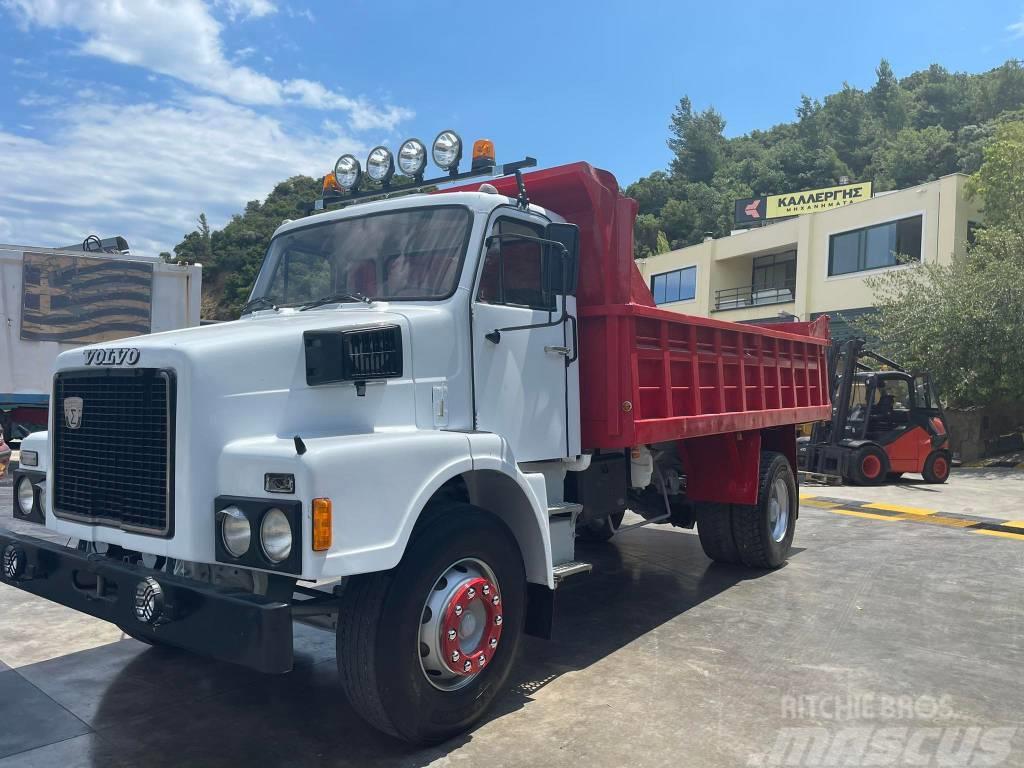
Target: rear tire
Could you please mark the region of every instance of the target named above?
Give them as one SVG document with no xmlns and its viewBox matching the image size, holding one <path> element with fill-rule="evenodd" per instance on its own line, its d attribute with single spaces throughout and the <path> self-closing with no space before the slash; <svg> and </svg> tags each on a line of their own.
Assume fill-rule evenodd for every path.
<svg viewBox="0 0 1024 768">
<path fill-rule="evenodd" d="M 945 451 L 939 451 L 932 452 L 927 458 L 922 473 L 924 480 L 929 483 L 936 484 L 941 484 L 946 482 L 949 476 L 951 463 L 949 454 Z"/>
<path fill-rule="evenodd" d="M 885 480 L 889 471 L 889 464 L 888 457 L 880 446 L 873 444 L 866 444 L 856 450 L 851 463 L 849 480 L 858 485 L 866 486 L 879 485 Z"/>
<path fill-rule="evenodd" d="M 716 562 L 728 564 L 736 564 L 740 562 L 740 558 L 733 535 L 732 508 L 728 503 L 698 502 L 696 506 L 696 521 L 698 534 L 702 548 L 708 558 Z"/>
<path fill-rule="evenodd" d="M 791 466 L 785 456 L 777 452 L 763 451 L 761 457 L 759 472 L 758 500 L 755 505 L 734 505 L 732 518 L 734 539 L 741 563 L 749 567 L 773 569 L 784 565 L 791 548 L 799 506 L 799 500 L 796 483 Z"/>
<path fill-rule="evenodd" d="M 337 636 L 337 662 L 344 691 L 356 712 L 377 729 L 416 744 L 435 744 L 465 730 L 478 721 L 503 688 L 517 652 L 522 632 L 525 603 L 525 570 L 517 542 L 504 523 L 486 511 L 464 503 L 450 503 L 433 510 L 413 534 L 400 563 L 390 571 L 352 577 L 341 598 Z M 445 596 L 462 583 L 446 579 L 459 564 L 471 561 L 482 565 L 495 581 L 495 592 L 500 592 L 500 639 L 485 666 L 463 680 L 443 669 L 429 677 L 427 659 L 435 659 L 437 647 L 429 648 L 422 640 L 424 626 L 433 626 L 436 615 L 428 603 L 440 594 Z M 454 611 L 453 596 L 443 613 L 446 617 Z M 441 629 L 429 638 L 443 644 Z M 473 626 L 489 626 L 493 621 Z"/>
</svg>

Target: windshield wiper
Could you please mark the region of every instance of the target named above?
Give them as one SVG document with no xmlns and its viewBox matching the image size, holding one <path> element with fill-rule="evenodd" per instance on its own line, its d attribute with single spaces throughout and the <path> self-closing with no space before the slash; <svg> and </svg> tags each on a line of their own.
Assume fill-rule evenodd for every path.
<svg viewBox="0 0 1024 768">
<path fill-rule="evenodd" d="M 357 292 L 337 292 L 316 299 L 300 307 L 300 311 L 304 311 L 328 304 L 346 301 L 358 301 L 366 304 L 372 306 L 373 300 Z"/>
<path fill-rule="evenodd" d="M 276 310 L 277 307 L 273 298 L 269 296 L 259 296 L 248 301 L 242 308 L 240 314 L 243 315 L 250 310 L 256 309 L 264 306 L 268 306 Z"/>
</svg>

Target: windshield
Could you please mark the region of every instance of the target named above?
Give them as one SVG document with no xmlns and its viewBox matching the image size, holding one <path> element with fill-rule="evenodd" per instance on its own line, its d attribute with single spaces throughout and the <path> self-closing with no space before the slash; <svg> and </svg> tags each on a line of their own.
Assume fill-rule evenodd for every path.
<svg viewBox="0 0 1024 768">
<path fill-rule="evenodd" d="M 448 298 L 455 291 L 471 227 L 471 212 L 463 206 L 431 206 L 370 214 L 365 216 L 324 222 L 288 232 L 273 239 L 253 291 L 252 300 L 263 296 L 279 306 L 304 304 L 335 294 L 345 293 L 380 300 L 434 300 Z"/>
</svg>

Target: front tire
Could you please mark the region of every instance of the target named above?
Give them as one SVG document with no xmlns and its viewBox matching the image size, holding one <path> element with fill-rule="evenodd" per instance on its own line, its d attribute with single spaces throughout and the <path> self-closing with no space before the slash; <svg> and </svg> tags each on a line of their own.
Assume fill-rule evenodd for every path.
<svg viewBox="0 0 1024 768">
<path fill-rule="evenodd" d="M 879 485 L 884 482 L 890 469 L 888 457 L 883 449 L 877 445 L 869 443 L 861 446 L 855 453 L 851 463 L 849 480 L 858 485 L 865 486 Z"/>
<path fill-rule="evenodd" d="M 787 558 L 791 548 L 799 506 L 796 482 L 790 464 L 784 455 L 776 452 L 764 451 L 761 456 L 759 475 L 758 500 L 755 505 L 733 505 L 733 534 L 740 562 L 747 567 L 773 569 L 781 566 Z"/>
<path fill-rule="evenodd" d="M 525 604 L 525 572 L 517 541 L 505 525 L 490 513 L 465 503 L 451 503 L 428 512 L 414 532 L 401 562 L 391 571 L 353 577 L 342 594 L 337 635 L 337 659 L 342 685 L 354 709 L 371 725 L 387 733 L 417 744 L 438 743 L 468 728 L 482 717 L 507 680 L 521 639 Z M 445 661 L 458 650 L 457 663 Z"/>
<path fill-rule="evenodd" d="M 606 542 L 615 536 L 624 518 L 624 510 L 618 510 L 599 520 L 588 520 L 577 526 L 577 534 L 582 539 L 595 542 Z"/>
</svg>

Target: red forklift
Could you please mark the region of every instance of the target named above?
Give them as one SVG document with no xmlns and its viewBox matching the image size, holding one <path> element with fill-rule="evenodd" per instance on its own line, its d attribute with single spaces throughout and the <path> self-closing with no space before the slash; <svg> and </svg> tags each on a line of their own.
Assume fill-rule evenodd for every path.
<svg viewBox="0 0 1024 768">
<path fill-rule="evenodd" d="M 904 473 L 920 473 L 927 483 L 945 483 L 952 468 L 948 424 L 928 373 L 912 373 L 888 358 L 864 348 L 865 340 L 854 338 L 831 348 L 828 368 L 833 407 L 831 420 L 814 424 L 810 437 L 798 439 L 798 458 L 800 469 L 811 474 L 841 477 L 845 482 L 860 485 L 875 485 L 899 479 Z M 865 359 L 885 367 L 881 370 L 867 364 Z"/>
</svg>

